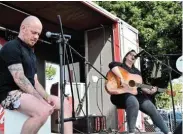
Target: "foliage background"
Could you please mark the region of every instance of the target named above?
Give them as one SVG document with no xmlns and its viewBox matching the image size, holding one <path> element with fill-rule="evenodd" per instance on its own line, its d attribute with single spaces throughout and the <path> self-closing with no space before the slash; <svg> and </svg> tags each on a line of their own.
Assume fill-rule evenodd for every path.
<svg viewBox="0 0 183 134">
<path fill-rule="evenodd" d="M 54 68 L 51 64 L 47 64 L 46 67 L 46 72 L 45 70 L 46 74 L 46 79 L 48 80 L 52 80 L 56 73 L 56 68 Z"/>
<path fill-rule="evenodd" d="M 139 30 L 139 42 L 141 47 L 144 48 L 152 54 L 162 54 L 175 52 L 177 53 L 181 53 L 182 51 L 182 45 L 181 47 L 182 39 L 181 35 L 182 29 L 181 31 L 182 25 L 181 27 L 182 21 L 182 11 L 181 2 L 168 2 L 147 1 L 100 1 L 95 3 L 99 4 L 102 7 L 120 18 Z"/>
</svg>

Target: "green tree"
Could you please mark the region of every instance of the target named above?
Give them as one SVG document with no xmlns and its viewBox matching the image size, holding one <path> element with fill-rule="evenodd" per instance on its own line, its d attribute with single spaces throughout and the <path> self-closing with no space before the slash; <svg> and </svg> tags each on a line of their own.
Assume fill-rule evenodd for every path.
<svg viewBox="0 0 183 134">
<path fill-rule="evenodd" d="M 55 77 L 56 72 L 56 68 L 52 67 L 52 65 L 46 65 L 46 79 L 49 80 L 53 79 L 54 75 Z"/>
<path fill-rule="evenodd" d="M 166 1 L 166 2 L 160 1 L 162 2 L 152 1 L 100 1 L 95 3 L 112 13 L 128 23 L 134 27 L 139 30 L 139 37 L 140 46 L 153 54 L 164 53 L 173 53 L 171 52 L 181 53 L 181 48 L 182 38 L 181 34 L 182 14 L 181 2 Z"/>
<path fill-rule="evenodd" d="M 162 109 L 163 108 L 167 108 L 167 109 L 171 107 L 172 107 L 172 101 L 171 96 L 166 93 L 171 91 L 170 87 L 170 83 L 167 90 L 167 91 L 163 93 L 158 94 L 156 97 L 156 103 L 157 107 Z M 177 83 L 172 85 L 173 90 L 175 93 L 174 100 L 174 104 L 176 105 L 180 105 L 182 100 L 182 94 L 180 92 L 181 89 L 182 91 L 183 87 L 182 83 Z"/>
</svg>

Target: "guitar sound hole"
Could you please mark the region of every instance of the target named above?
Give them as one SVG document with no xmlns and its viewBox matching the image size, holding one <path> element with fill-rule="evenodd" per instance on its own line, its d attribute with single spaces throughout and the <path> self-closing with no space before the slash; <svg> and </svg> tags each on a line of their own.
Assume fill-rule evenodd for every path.
<svg viewBox="0 0 183 134">
<path fill-rule="evenodd" d="M 134 87 L 135 85 L 135 81 L 134 80 L 130 80 L 129 83 L 129 84 L 130 87 Z"/>
</svg>

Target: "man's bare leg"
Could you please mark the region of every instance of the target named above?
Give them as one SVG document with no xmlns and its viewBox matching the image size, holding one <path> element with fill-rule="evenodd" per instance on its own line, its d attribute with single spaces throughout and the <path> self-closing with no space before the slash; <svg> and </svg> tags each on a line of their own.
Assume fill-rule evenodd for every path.
<svg viewBox="0 0 183 134">
<path fill-rule="evenodd" d="M 31 117 L 27 119 L 22 128 L 21 134 L 36 134 L 42 126 L 46 121 L 50 114 L 52 114 L 53 110 L 53 108 L 43 100 L 40 100 L 33 96 L 29 94 L 24 93 L 21 95 L 20 102 L 21 104 L 19 109 L 18 110 L 18 111 L 27 115 Z"/>
<path fill-rule="evenodd" d="M 68 100 L 66 98 L 64 101 L 64 118 L 68 118 L 72 117 L 72 110 Z M 73 122 L 71 121 L 67 122 L 65 122 L 64 125 L 64 133 L 67 134 L 73 134 Z M 56 106 L 55 105 L 56 108 L 54 109 L 60 110 L 61 106 L 60 103 L 60 98 L 56 96 L 52 95 L 50 96 L 54 99 Z"/>
</svg>

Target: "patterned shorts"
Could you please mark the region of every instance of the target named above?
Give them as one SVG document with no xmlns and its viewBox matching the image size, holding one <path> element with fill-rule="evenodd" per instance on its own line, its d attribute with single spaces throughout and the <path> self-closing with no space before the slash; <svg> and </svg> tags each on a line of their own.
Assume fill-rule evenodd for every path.
<svg viewBox="0 0 183 134">
<path fill-rule="evenodd" d="M 19 90 L 12 90 L 14 91 L 10 91 L 8 94 L 7 98 L 1 102 L 1 106 L 5 109 L 14 110 L 14 109 L 18 109 L 20 106 L 20 99 L 21 95 L 23 92 Z"/>
</svg>

